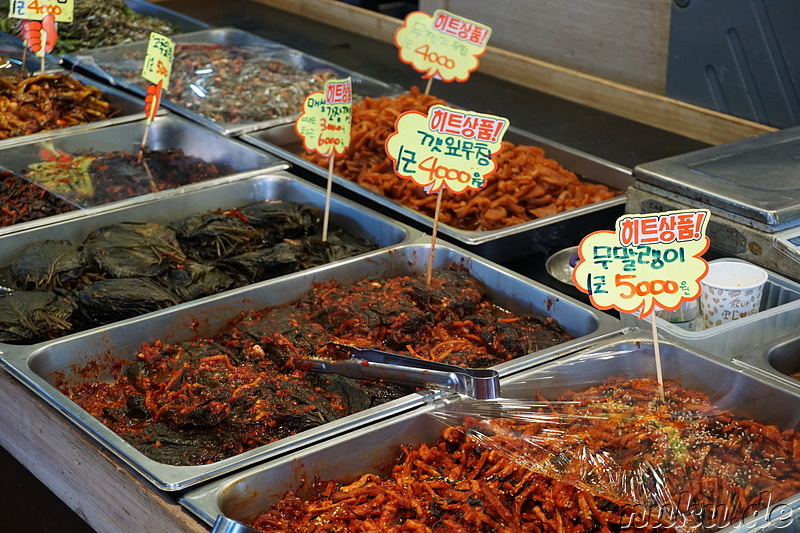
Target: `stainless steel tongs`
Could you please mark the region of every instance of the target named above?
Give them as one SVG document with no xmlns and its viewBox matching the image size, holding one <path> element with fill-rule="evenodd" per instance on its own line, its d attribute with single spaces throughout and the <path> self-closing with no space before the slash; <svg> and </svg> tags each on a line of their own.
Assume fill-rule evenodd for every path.
<svg viewBox="0 0 800 533">
<path fill-rule="evenodd" d="M 350 358 L 341 360 L 310 358 L 304 359 L 305 368 L 312 371 L 337 374 L 356 379 L 374 380 L 379 379 L 390 382 L 410 386 L 427 387 L 455 392 L 477 399 L 494 399 L 500 395 L 499 375 L 496 370 L 467 368 L 371 349 L 361 349 L 337 343 L 327 343 L 350 353 Z"/>
</svg>

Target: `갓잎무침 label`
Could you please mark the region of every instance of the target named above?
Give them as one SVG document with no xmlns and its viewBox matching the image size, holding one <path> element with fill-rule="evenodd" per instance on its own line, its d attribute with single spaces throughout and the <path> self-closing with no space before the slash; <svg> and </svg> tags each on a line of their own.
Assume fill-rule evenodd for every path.
<svg viewBox="0 0 800 533">
<path fill-rule="evenodd" d="M 497 164 L 491 157 L 502 149 L 502 139 L 509 124 L 506 118 L 455 109 L 439 105 L 429 108 L 428 115 L 415 111 L 405 112 L 398 117 L 394 131 L 386 141 L 386 152 L 393 161 L 397 175 L 413 181 L 430 193 L 438 192 L 443 186 L 455 193 L 462 193 L 470 189 L 480 189 L 485 186 L 486 178 L 496 170 Z"/>
</svg>

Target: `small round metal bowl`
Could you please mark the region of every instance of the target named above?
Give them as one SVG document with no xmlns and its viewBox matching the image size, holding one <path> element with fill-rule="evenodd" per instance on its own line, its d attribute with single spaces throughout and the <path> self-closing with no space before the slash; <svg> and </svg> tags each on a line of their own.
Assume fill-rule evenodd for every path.
<svg viewBox="0 0 800 533">
<path fill-rule="evenodd" d="M 571 286 L 573 285 L 572 278 L 572 271 L 577 263 L 578 257 L 578 247 L 574 246 L 559 251 L 551 255 L 546 261 L 545 266 L 548 273 L 554 278 L 561 282 Z"/>
</svg>

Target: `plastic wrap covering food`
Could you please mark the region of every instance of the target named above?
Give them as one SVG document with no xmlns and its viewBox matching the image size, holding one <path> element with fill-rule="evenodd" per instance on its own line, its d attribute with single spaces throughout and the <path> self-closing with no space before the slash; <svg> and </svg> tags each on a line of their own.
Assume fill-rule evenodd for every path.
<svg viewBox="0 0 800 533">
<path fill-rule="evenodd" d="M 76 153 L 67 153 L 43 142 L 39 153 L 41 161 L 29 165 L 21 174 L 28 181 L 77 206 L 86 207 L 103 204 L 213 179 L 233 172 L 225 165 L 206 162 L 201 158 L 185 153 L 179 148 L 152 150 L 145 148 L 141 157 L 125 151 L 104 152 L 84 151 Z"/>
<path fill-rule="evenodd" d="M 613 376 L 598 385 L 595 380 L 583 383 L 576 369 L 590 363 L 592 357 L 609 357 L 607 352 L 577 360 L 575 364 L 537 373 L 536 378 L 504 387 L 504 399 L 484 401 L 458 400 L 433 415 L 451 426 L 450 431 L 463 432 L 470 444 L 492 452 L 490 459 L 515 473 L 520 469 L 553 486 L 568 486 L 580 496 L 573 501 L 581 511 L 575 519 L 592 523 L 595 528 L 611 522 L 624 529 L 674 529 L 680 531 L 712 530 L 740 523 L 765 508 L 800 492 L 800 431 L 783 429 L 744 418 L 716 405 L 734 392 L 728 388 L 712 399 L 705 394 L 684 387 L 676 380 L 664 383 L 664 402 L 659 399 L 659 383 L 650 377 Z M 546 522 L 552 526 L 570 512 L 556 494 L 541 505 L 553 505 L 560 511 L 548 514 Z M 529 397 L 534 390 L 537 400 L 510 400 L 515 396 Z"/>
<path fill-rule="evenodd" d="M 622 193 L 604 185 L 586 182 L 554 160 L 548 157 L 541 148 L 504 142 L 502 151 L 492 157 L 498 165 L 495 173 L 488 177 L 486 186 L 480 190 L 471 190 L 459 195 L 444 193 L 439 221 L 456 228 L 482 231 L 503 228 L 614 197 Z M 350 147 L 334 163 L 337 174 L 431 217 L 435 215 L 436 195 L 430 195 L 412 181 L 401 178 L 394 173 L 392 162 L 386 154 L 385 141 L 394 130 L 397 116 L 406 111 L 426 112 L 434 105 L 447 105 L 446 101 L 421 93 L 415 86 L 409 93 L 395 97 L 367 98 L 353 105 Z M 327 168 L 328 158 L 306 153 L 303 157 Z"/>
<path fill-rule="evenodd" d="M 341 481 L 315 478 L 288 494 L 251 522 L 260 531 L 380 531 L 517 532 L 704 531 L 724 528 L 754 517 L 760 511 L 800 492 L 800 433 L 756 422 L 733 414 L 718 403 L 727 404 L 737 392 L 728 387 L 713 398 L 670 381 L 665 384 L 665 401 L 659 400 L 658 383 L 649 377 L 621 376 L 599 379 L 589 374 L 608 357 L 623 357 L 627 354 L 606 352 L 572 358 L 573 363 L 537 369 L 532 379 L 503 384 L 503 398 L 492 400 L 455 399 L 428 413 L 446 424 L 439 441 L 403 447 L 397 461 L 382 469 Z"/>
<path fill-rule="evenodd" d="M 116 381 L 58 385 L 63 393 L 146 455 L 159 462 L 180 465 L 203 464 L 214 462 L 338 419 L 411 392 L 390 384 L 362 382 L 341 376 L 306 371 L 308 356 L 331 357 L 331 341 L 385 349 L 481 367 L 524 355 L 535 349 L 564 342 L 568 337 L 558 324 L 538 315 L 515 315 L 489 302 L 480 283 L 459 266 L 435 271 L 429 285 L 421 275 L 368 280 L 345 286 L 334 280 L 318 284 L 295 303 L 259 310 L 245 311 L 214 337 L 177 343 L 153 342 L 142 347 L 134 362 L 121 361 L 122 371 Z"/>
<path fill-rule="evenodd" d="M 165 97 L 186 109 L 216 122 L 232 125 L 250 122 L 258 122 L 281 117 L 290 117 L 300 113 L 306 96 L 312 92 L 324 90 L 324 82 L 337 76 L 331 68 L 305 68 L 300 54 L 277 45 L 243 45 L 208 43 L 180 43 L 176 45 L 169 88 Z M 131 51 L 108 61 L 94 59 L 103 70 L 115 78 L 141 84 L 142 53 L 138 50 Z"/>
<path fill-rule="evenodd" d="M 28 344 L 73 333 L 308 268 L 376 249 L 377 244 L 338 228 L 333 228 L 325 242 L 320 239 L 322 212 L 316 208 L 291 202 L 273 201 L 252 204 L 234 209 L 209 211 L 186 217 L 167 225 L 144 222 L 124 222 L 99 228 L 78 244 L 63 240 L 38 241 L 29 243 L 8 266 L 0 270 L 0 284 L 14 291 L 0 296 L 0 342 Z"/>
<path fill-rule="evenodd" d="M 59 37 L 54 50 L 58 54 L 77 50 L 120 44 L 149 38 L 151 31 L 166 35 L 173 35 L 177 30 L 172 24 L 154 17 L 144 16 L 130 9 L 123 0 L 82 0 L 75 3 L 72 23 L 59 23 L 58 28 Z M 20 28 L 20 20 L 4 17 L 0 23 L 0 29 L 6 33 L 19 34 Z"/>
<path fill-rule="evenodd" d="M 0 78 L 0 139 L 4 139 L 108 119 L 117 115 L 121 112 L 107 101 L 101 90 L 94 86 L 84 84 L 70 75 L 62 73 L 42 74 L 26 77 L 5 73 Z"/>
</svg>

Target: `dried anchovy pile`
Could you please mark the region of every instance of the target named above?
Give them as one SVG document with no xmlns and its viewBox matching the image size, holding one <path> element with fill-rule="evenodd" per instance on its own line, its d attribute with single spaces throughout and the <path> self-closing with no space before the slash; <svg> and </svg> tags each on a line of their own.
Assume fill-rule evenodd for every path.
<svg viewBox="0 0 800 533">
<path fill-rule="evenodd" d="M 59 38 L 54 51 L 60 54 L 78 50 L 102 47 L 148 39 L 150 32 L 155 32 L 165 35 L 172 35 L 178 31 L 170 22 L 139 14 L 127 7 L 124 0 L 81 0 L 75 4 L 72 23 L 59 23 L 58 28 Z M 0 30 L 19 35 L 19 20 L 5 17 L 0 24 Z"/>
<path fill-rule="evenodd" d="M 259 47 L 228 46 L 217 44 L 177 44 L 171 77 L 168 98 L 190 110 L 219 122 L 232 124 L 292 116 L 301 112 L 305 97 L 311 92 L 323 90 L 325 81 L 335 76 L 334 72 L 310 72 L 297 67 L 284 60 L 270 57 Z M 135 79 L 139 77 L 140 68 L 124 69 L 125 61 L 115 61 L 101 67 L 112 75 Z"/>
<path fill-rule="evenodd" d="M 50 75 L 43 74 L 25 78 L 13 75 L 0 77 L 0 139 L 19 136 L 107 119 L 119 114 L 119 110 L 112 106 L 97 87 L 84 84 L 69 75 L 59 73 Z"/>
</svg>

